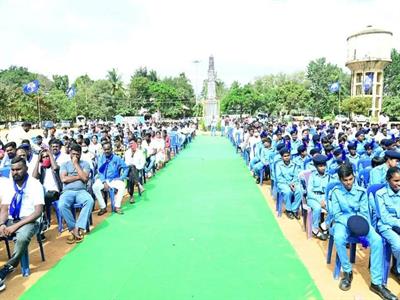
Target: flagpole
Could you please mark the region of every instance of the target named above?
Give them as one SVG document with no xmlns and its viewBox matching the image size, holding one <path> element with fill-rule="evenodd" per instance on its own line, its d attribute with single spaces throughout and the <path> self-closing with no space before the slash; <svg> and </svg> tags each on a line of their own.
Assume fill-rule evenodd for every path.
<svg viewBox="0 0 400 300">
<path fill-rule="evenodd" d="M 38 92 L 37 99 L 38 110 L 39 124 L 39 128 L 41 128 L 41 117 L 40 102 L 39 94 Z"/>
</svg>

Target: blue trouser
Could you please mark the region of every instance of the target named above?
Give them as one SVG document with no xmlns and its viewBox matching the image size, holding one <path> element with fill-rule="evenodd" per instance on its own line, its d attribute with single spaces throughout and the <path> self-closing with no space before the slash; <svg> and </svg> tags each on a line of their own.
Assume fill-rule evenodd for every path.
<svg viewBox="0 0 400 300">
<path fill-rule="evenodd" d="M 250 170 L 254 170 L 255 165 L 260 162 L 260 159 L 255 157 L 250 161 Z"/>
<path fill-rule="evenodd" d="M 254 164 L 253 169 L 256 174 L 259 174 L 260 172 L 265 166 L 263 163 L 264 162 L 259 161 L 258 162 Z M 251 166 L 251 163 L 250 164 Z"/>
<path fill-rule="evenodd" d="M 321 221 L 321 201 L 326 197 L 323 195 L 316 195 L 318 199 L 307 199 L 307 204 L 312 210 L 312 229 L 315 230 L 319 229 L 319 225 Z"/>
<path fill-rule="evenodd" d="M 221 136 L 224 136 L 225 134 L 225 127 L 222 127 L 221 125 Z"/>
<path fill-rule="evenodd" d="M 61 194 L 58 205 L 62 216 L 65 220 L 68 226 L 68 230 L 71 231 L 76 228 L 86 229 L 90 215 L 93 209 L 94 201 L 90 194 L 85 190 L 74 191 L 70 190 L 66 190 Z M 72 211 L 74 204 L 83 205 L 78 218 L 76 222 L 75 220 Z"/>
<path fill-rule="evenodd" d="M 149 173 L 147 172 L 152 171 L 153 168 L 155 163 L 155 155 L 153 155 L 149 157 L 148 160 L 147 166 L 145 166 L 145 173 Z"/>
<path fill-rule="evenodd" d="M 293 193 L 288 184 L 278 184 L 278 191 L 283 194 L 285 205 L 286 211 L 295 212 L 297 212 L 299 208 L 301 203 L 302 193 L 300 188 L 298 184 L 295 185 L 295 190 Z M 292 198 L 294 195 L 294 200 L 292 203 Z"/>
<path fill-rule="evenodd" d="M 39 222 L 35 221 L 34 222 L 25 224 L 16 230 L 15 235 L 16 240 L 12 256 L 6 263 L 15 267 L 18 265 L 23 255 L 27 250 L 32 237 L 36 234 L 39 229 Z M 7 221 L 7 226 L 9 226 L 15 223 L 11 220 Z"/>
<path fill-rule="evenodd" d="M 383 272 L 383 246 L 382 239 L 376 232 L 374 228 L 370 226 L 369 232 L 366 237 L 370 245 L 370 251 L 371 267 L 370 265 L 371 280 L 372 284 L 381 285 L 383 282 L 382 276 Z M 340 223 L 336 223 L 334 226 L 334 239 L 336 250 L 338 255 L 344 272 L 352 272 L 352 267 L 347 252 L 346 246 L 349 235 L 349 232 L 346 226 Z"/>
<path fill-rule="evenodd" d="M 211 126 L 211 136 L 215 136 L 216 134 L 216 126 Z"/>
<path fill-rule="evenodd" d="M 381 236 L 389 243 L 393 254 L 396 259 L 397 264 L 396 267 L 397 272 L 399 272 L 400 268 L 400 237 L 397 233 L 390 229 L 381 232 Z"/>
</svg>

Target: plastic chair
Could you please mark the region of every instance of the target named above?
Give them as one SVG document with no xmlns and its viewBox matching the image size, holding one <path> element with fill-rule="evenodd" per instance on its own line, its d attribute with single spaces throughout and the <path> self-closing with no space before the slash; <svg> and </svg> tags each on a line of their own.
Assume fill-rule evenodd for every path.
<svg viewBox="0 0 400 300">
<path fill-rule="evenodd" d="M 11 168 L 9 167 L 3 167 L 5 168 L 1 168 L 0 171 L 0 175 L 1 177 L 5 177 L 7 178 L 9 177 Z"/>
<path fill-rule="evenodd" d="M 370 179 L 370 173 L 372 169 L 371 167 L 366 167 L 368 168 L 363 168 L 359 173 L 357 177 L 358 184 L 363 187 L 366 188 L 368 187 Z"/>
<path fill-rule="evenodd" d="M 371 159 L 369 158 L 364 158 L 366 159 L 361 159 L 358 161 L 357 168 L 359 171 L 366 168 L 371 167 Z"/>
<path fill-rule="evenodd" d="M 383 283 L 386 284 L 388 279 L 392 254 L 391 248 L 389 243 L 382 237 L 384 254 L 383 276 Z M 374 225 L 378 225 L 376 224 L 379 218 L 380 220 L 380 212 L 378 202 L 376 198 L 376 192 L 382 188 L 385 187 L 385 184 L 375 184 L 370 186 L 367 190 L 367 194 L 369 198 L 372 197 L 376 216 L 376 221 Z"/>
<path fill-rule="evenodd" d="M 312 235 L 312 211 L 311 207 L 308 206 L 306 202 L 307 193 L 307 189 L 309 178 L 312 172 L 311 170 L 305 170 L 299 173 L 299 178 L 301 185 L 303 193 L 303 195 L 301 205 L 303 220 L 303 224 L 304 230 L 308 239 L 311 239 Z"/>
</svg>

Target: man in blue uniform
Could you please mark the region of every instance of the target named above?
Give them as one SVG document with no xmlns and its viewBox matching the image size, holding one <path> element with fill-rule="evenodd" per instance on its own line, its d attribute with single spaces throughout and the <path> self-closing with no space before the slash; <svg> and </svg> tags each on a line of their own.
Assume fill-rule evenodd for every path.
<svg viewBox="0 0 400 300">
<path fill-rule="evenodd" d="M 341 184 L 332 190 L 330 213 L 332 215 L 334 223 L 333 227 L 336 250 L 342 265 L 343 275 L 339 285 L 340 289 L 346 291 L 350 289 L 353 276 L 352 271 L 352 265 L 347 254 L 346 248 L 348 237 L 353 233 L 353 229 L 349 221 L 352 217 L 356 216 L 361 219 L 360 226 L 366 224 L 367 228 L 365 236 L 370 245 L 370 263 L 371 281 L 370 290 L 378 295 L 383 299 L 398 299 L 383 284 L 382 272 L 383 268 L 383 246 L 382 239 L 376 232 L 370 223 L 370 215 L 369 211 L 368 200 L 365 189 L 353 183 L 355 180 L 353 166 L 347 163 L 339 166 L 338 174 Z"/>
<path fill-rule="evenodd" d="M 391 272 L 399 284 L 400 282 L 400 206 L 400 169 L 396 167 L 389 168 L 386 176 L 387 182 L 386 186 L 376 192 L 376 199 L 379 207 L 380 217 L 377 222 L 378 230 L 383 237 L 390 245 L 393 254 L 396 259 L 396 264 L 392 265 Z"/>
<path fill-rule="evenodd" d="M 285 147 L 279 151 L 283 161 L 278 162 L 276 166 L 276 176 L 278 191 L 282 193 L 284 199 L 286 211 L 286 215 L 291 219 L 295 218 L 299 219 L 298 211 L 301 201 L 302 194 L 299 182 L 298 176 L 300 169 L 290 158 L 290 151 Z M 294 201 L 292 203 L 292 197 L 294 197 Z"/>
<path fill-rule="evenodd" d="M 315 167 L 310 176 L 307 187 L 307 204 L 311 207 L 312 211 L 312 230 L 313 236 L 321 240 L 326 240 L 327 236 L 325 232 L 327 230 L 326 225 L 321 223 L 321 216 L 322 208 L 326 209 L 325 192 L 326 188 L 330 180 L 330 175 L 326 172 L 326 168 L 327 156 L 317 154 L 313 159 L 313 162 Z M 320 223 L 321 224 L 321 229 L 320 231 Z"/>
<path fill-rule="evenodd" d="M 376 167 L 371 170 L 370 177 L 370 184 L 381 184 L 386 183 L 386 176 L 387 170 L 391 167 L 395 167 L 397 166 L 400 159 L 400 153 L 396 151 L 392 150 L 386 150 L 385 153 L 384 160 L 385 158 L 385 163 Z"/>
</svg>

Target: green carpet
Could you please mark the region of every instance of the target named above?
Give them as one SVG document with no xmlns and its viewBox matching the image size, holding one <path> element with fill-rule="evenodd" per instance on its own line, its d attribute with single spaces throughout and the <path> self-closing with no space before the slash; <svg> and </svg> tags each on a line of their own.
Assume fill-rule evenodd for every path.
<svg viewBox="0 0 400 300">
<path fill-rule="evenodd" d="M 321 299 L 320 294 L 303 264 L 281 232 L 266 202 L 244 164 L 227 140 L 220 137 L 199 137 L 146 185 L 146 191 L 134 206 L 127 204 L 124 216 L 114 215 L 106 219 L 89 235 L 23 295 L 20 299 L 136 299 L 185 300 L 190 299 L 217 300 L 294 299 Z"/>
</svg>

